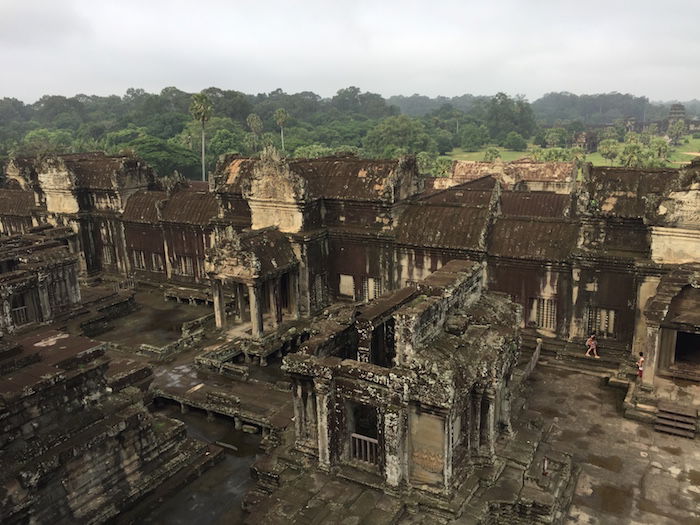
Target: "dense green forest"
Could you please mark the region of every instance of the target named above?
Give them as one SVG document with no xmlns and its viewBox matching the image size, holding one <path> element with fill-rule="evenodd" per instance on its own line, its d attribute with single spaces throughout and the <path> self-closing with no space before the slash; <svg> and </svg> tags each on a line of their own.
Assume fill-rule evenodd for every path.
<svg viewBox="0 0 700 525">
<path fill-rule="evenodd" d="M 659 120 L 668 116 L 668 104 L 650 103 L 647 98 L 621 94 L 583 95 L 552 93 L 530 103 L 522 97 L 511 97 L 502 93 L 490 97 L 469 95 L 430 98 L 418 95 L 385 98 L 353 87 L 341 89 L 333 97 L 323 98 L 312 92 L 288 94 L 279 89 L 266 94 L 250 95 L 236 91 L 208 88 L 202 92 L 206 107 L 204 113 L 193 110 L 193 95 L 169 86 L 156 95 L 140 89 L 129 89 L 124 96 L 45 96 L 31 105 L 12 98 L 0 98 L 0 160 L 16 155 L 102 150 L 112 153 L 133 150 L 164 175 L 176 170 L 191 178 L 199 178 L 202 126 L 205 138 L 207 167 L 212 169 L 219 155 L 231 152 L 254 156 L 265 144 L 272 144 L 294 157 L 311 157 L 340 152 L 355 153 L 370 157 L 393 157 L 406 153 L 416 153 L 425 170 L 438 173 L 446 167 L 439 157 L 456 147 L 475 152 L 491 144 L 519 151 L 527 149 L 529 141 L 551 150 L 551 158 L 577 155 L 569 151 L 575 134 L 589 127 L 612 123 L 630 115 L 640 120 Z M 686 103 L 689 115 L 700 115 L 700 100 Z"/>
</svg>

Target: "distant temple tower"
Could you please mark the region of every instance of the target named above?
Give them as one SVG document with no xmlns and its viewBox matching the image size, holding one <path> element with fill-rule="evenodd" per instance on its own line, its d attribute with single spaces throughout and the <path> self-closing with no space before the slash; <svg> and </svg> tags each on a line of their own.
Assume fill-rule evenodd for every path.
<svg viewBox="0 0 700 525">
<path fill-rule="evenodd" d="M 669 124 L 677 120 L 686 120 L 686 111 L 684 105 L 679 103 L 675 103 L 670 108 L 668 120 L 669 120 Z"/>
</svg>

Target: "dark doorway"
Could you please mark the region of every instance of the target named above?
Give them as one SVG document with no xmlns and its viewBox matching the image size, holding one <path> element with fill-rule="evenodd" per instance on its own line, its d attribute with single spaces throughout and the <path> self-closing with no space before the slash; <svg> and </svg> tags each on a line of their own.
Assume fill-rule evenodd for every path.
<svg viewBox="0 0 700 525">
<path fill-rule="evenodd" d="M 384 367 L 392 367 L 395 354 L 394 327 L 394 319 L 390 318 L 385 322 L 375 328 L 372 335 L 372 349 L 373 351 L 372 362 Z"/>
<path fill-rule="evenodd" d="M 678 331 L 677 334 L 675 350 L 675 361 L 678 363 L 690 364 L 691 365 L 700 366 L 700 334 Z"/>
<path fill-rule="evenodd" d="M 377 439 L 377 411 L 375 407 L 363 405 L 356 405 L 353 407 L 354 431 L 356 433 L 368 437 Z"/>
<path fill-rule="evenodd" d="M 279 291 L 281 298 L 281 302 L 282 308 L 286 310 L 290 310 L 290 282 L 289 275 L 290 274 L 286 273 L 281 276 L 280 283 L 280 287 Z"/>
</svg>

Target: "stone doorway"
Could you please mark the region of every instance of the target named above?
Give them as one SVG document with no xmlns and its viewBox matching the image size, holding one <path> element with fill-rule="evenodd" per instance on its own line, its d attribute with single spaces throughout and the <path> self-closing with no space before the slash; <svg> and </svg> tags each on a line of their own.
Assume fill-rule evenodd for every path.
<svg viewBox="0 0 700 525">
<path fill-rule="evenodd" d="M 350 439 L 349 444 L 348 455 L 350 460 L 353 464 L 372 468 L 379 464 L 378 435 L 378 414 L 376 408 L 368 405 L 353 403 L 346 404 L 348 432 Z"/>
<path fill-rule="evenodd" d="M 675 354 L 674 362 L 685 367 L 696 367 L 700 375 L 700 333 L 695 333 L 680 331 L 678 331 L 676 335 Z"/>
</svg>

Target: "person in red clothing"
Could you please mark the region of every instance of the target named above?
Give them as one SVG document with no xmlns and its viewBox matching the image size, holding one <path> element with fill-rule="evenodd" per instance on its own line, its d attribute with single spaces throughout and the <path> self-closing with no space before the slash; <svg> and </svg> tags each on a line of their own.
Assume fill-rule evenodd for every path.
<svg viewBox="0 0 700 525">
<path fill-rule="evenodd" d="M 636 364 L 638 368 L 638 377 L 641 379 L 643 375 L 643 371 L 644 363 L 645 359 L 642 352 L 639 353 L 639 358 Z"/>
<path fill-rule="evenodd" d="M 585 356 L 590 358 L 592 352 L 592 357 L 597 358 L 601 358 L 598 354 L 598 346 L 596 336 L 594 332 L 586 341 L 587 350 Z"/>
</svg>

